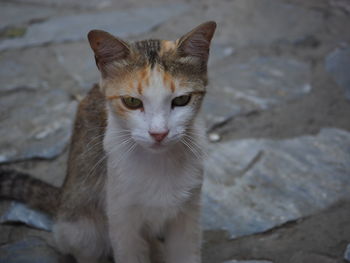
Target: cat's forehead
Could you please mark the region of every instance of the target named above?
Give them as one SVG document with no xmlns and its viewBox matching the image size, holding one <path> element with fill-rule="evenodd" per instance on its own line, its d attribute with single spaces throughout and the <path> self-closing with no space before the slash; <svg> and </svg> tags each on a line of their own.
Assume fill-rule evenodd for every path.
<svg viewBox="0 0 350 263">
<path fill-rule="evenodd" d="M 127 95 L 137 97 L 154 97 L 155 95 L 159 97 L 168 96 L 172 94 L 177 95 L 192 92 L 196 89 L 199 91 L 199 89 L 196 85 L 196 83 L 191 83 L 185 78 L 178 76 L 174 76 L 169 73 L 162 68 L 158 63 L 153 64 L 155 65 L 148 64 L 143 67 L 136 70 L 122 81 L 113 87 L 114 92 L 116 92 L 121 96 L 125 96 Z M 201 84 L 200 87 L 203 88 Z"/>
<path fill-rule="evenodd" d="M 203 93 L 206 82 L 206 75 L 202 74 L 197 74 L 196 69 L 190 62 L 181 59 L 176 52 L 177 41 L 151 39 L 132 43 L 133 50 L 137 52 L 134 58 L 129 61 L 128 70 L 120 71 L 125 73 L 112 76 L 107 81 L 113 83 L 108 85 L 107 93 L 112 96 L 118 95 L 123 96 L 127 95 L 132 96 L 146 96 L 152 94 L 181 94 L 195 91 Z"/>
<path fill-rule="evenodd" d="M 155 64 L 160 62 L 160 60 L 161 40 L 154 39 L 150 39 L 148 40 L 138 41 L 133 44 L 133 46 L 146 60 L 146 64 L 151 65 L 149 66 L 154 67 Z"/>
<path fill-rule="evenodd" d="M 146 63 L 152 67 L 154 67 L 156 63 L 160 64 L 164 64 L 164 60 L 169 59 L 169 56 L 173 55 L 175 53 L 177 41 L 166 40 L 150 39 L 149 40 L 145 40 L 139 41 L 133 43 L 134 48 L 146 59 Z"/>
</svg>

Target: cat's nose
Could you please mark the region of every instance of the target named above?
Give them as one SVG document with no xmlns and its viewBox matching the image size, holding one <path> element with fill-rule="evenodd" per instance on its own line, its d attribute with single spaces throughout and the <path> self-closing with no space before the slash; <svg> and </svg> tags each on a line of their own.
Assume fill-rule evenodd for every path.
<svg viewBox="0 0 350 263">
<path fill-rule="evenodd" d="M 153 132 L 149 131 L 149 134 L 156 140 L 154 141 L 160 142 L 168 135 L 169 131 L 170 130 L 167 130 L 163 132 Z"/>
</svg>

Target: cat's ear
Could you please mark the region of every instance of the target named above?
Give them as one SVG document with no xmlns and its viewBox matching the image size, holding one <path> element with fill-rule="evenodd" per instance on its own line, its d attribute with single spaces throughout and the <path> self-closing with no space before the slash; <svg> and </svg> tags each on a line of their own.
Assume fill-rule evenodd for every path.
<svg viewBox="0 0 350 263">
<path fill-rule="evenodd" d="M 104 31 L 100 30 L 91 30 L 87 36 L 91 47 L 94 52 L 95 56 L 96 64 L 100 71 L 103 72 L 106 66 L 112 62 L 113 62 L 127 58 L 130 53 L 130 48 L 128 44 L 122 40 L 117 38 L 110 34 Z"/>
<path fill-rule="evenodd" d="M 178 51 L 181 56 L 190 56 L 200 58 L 201 60 L 206 62 L 208 59 L 210 44 L 216 28 L 216 22 L 212 21 L 208 21 L 198 26 L 188 33 L 186 34 L 178 40 Z"/>
</svg>

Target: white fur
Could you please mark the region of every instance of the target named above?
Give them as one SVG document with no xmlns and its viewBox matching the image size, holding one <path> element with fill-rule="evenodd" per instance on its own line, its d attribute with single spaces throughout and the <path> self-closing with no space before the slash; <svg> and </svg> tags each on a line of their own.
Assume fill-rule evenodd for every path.
<svg viewBox="0 0 350 263">
<path fill-rule="evenodd" d="M 53 229 L 55 244 L 61 253 L 74 255 L 78 262 L 79 263 L 97 263 L 102 258 L 106 258 L 110 251 L 110 244 L 107 227 L 102 222 L 95 222 L 87 218 L 83 218 L 78 221 L 68 222 L 70 221 L 57 221 Z"/>
<path fill-rule="evenodd" d="M 167 263 L 200 263 L 200 239 L 198 219 L 199 215 L 199 191 L 202 181 L 202 162 L 200 156 L 200 150 L 197 146 L 190 150 L 180 141 L 185 135 L 186 128 L 190 125 L 199 132 L 203 130 L 197 122 L 193 122 L 195 115 L 195 110 L 191 104 L 187 106 L 171 108 L 172 99 L 187 92 L 182 89 L 182 93 L 173 93 L 165 87 L 161 77 L 157 72 L 153 71 L 149 87 L 145 89 L 143 95 L 137 97 L 143 101 L 144 111 L 136 110 L 129 114 L 127 120 L 119 119 L 108 106 L 108 121 L 106 133 L 104 140 L 104 147 L 108 155 L 107 163 L 108 179 L 106 189 L 107 213 L 109 224 L 109 232 L 112 248 L 117 262 L 130 263 L 149 263 L 149 247 L 141 232 L 147 229 L 148 234 L 155 236 L 165 235 L 165 257 Z M 148 132 L 162 132 L 169 129 L 169 135 L 158 146 Z"/>
</svg>

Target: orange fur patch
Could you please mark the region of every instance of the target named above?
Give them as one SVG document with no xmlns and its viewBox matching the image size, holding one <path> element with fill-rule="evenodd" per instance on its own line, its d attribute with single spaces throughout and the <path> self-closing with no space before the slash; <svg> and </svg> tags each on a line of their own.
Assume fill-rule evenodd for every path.
<svg viewBox="0 0 350 263">
<path fill-rule="evenodd" d="M 130 78 L 128 81 L 128 91 L 130 92 L 134 89 L 133 80 Z"/>
<path fill-rule="evenodd" d="M 176 49 L 176 43 L 173 41 L 164 40 L 162 41 L 161 42 L 160 55 L 163 55 L 165 53 Z"/>
<path fill-rule="evenodd" d="M 138 83 L 137 90 L 140 95 L 142 95 L 143 89 L 143 85 L 142 87 L 141 81 L 138 81 Z"/>
<path fill-rule="evenodd" d="M 165 85 L 165 86 L 169 85 L 170 87 L 171 92 L 174 92 L 175 90 L 175 83 L 172 77 L 169 73 L 165 72 L 163 72 L 163 82 Z"/>
<path fill-rule="evenodd" d="M 163 72 L 163 83 L 166 84 L 169 82 L 170 82 L 171 78 L 169 73 L 165 72 Z"/>
<path fill-rule="evenodd" d="M 175 90 L 175 84 L 173 80 L 172 81 L 171 79 L 170 88 L 172 92 L 173 94 Z"/>
<path fill-rule="evenodd" d="M 141 70 L 138 75 L 138 81 L 137 90 L 140 95 L 142 95 L 143 91 L 143 83 L 146 87 L 147 86 L 149 85 L 150 71 L 149 66 L 147 66 Z"/>
<path fill-rule="evenodd" d="M 117 95 L 113 95 L 105 97 L 109 100 L 118 99 L 121 97 Z"/>
</svg>

